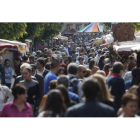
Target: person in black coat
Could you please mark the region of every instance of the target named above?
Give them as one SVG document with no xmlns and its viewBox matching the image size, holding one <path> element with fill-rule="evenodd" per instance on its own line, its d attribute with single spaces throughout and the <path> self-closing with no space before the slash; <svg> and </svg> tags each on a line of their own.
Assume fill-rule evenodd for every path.
<svg viewBox="0 0 140 140">
<path fill-rule="evenodd" d="M 122 96 L 125 92 L 125 83 L 123 79 L 121 78 L 123 71 L 123 64 L 120 62 L 115 62 L 113 66 L 113 71 L 111 72 L 113 72 L 112 76 L 107 79 L 106 82 L 108 84 L 110 91 L 110 92 L 114 97 L 115 98 L 114 101 L 115 111 L 117 112 L 118 110 L 121 106 L 121 100 Z"/>
<path fill-rule="evenodd" d="M 0 80 L 2 85 L 3 85 L 7 84 L 5 82 L 5 71 L 4 67 L 2 63 L 3 58 L 0 56 Z"/>
<path fill-rule="evenodd" d="M 100 102 L 97 100 L 96 100 L 100 91 L 100 86 L 99 81 L 96 80 L 98 79 L 94 79 L 90 77 L 86 79 L 85 79 L 84 83 L 83 81 L 82 89 L 85 95 L 86 99 L 84 102 L 80 103 L 69 108 L 68 109 L 66 115 L 66 117 L 115 117 L 116 115 L 116 114 L 113 108 L 105 104 Z"/>
<path fill-rule="evenodd" d="M 36 68 L 37 69 L 35 64 L 31 64 L 32 70 L 32 76 L 34 76 L 38 82 L 39 83 L 40 95 L 40 103 L 44 95 L 44 77 L 40 75 L 39 76 L 36 72 Z"/>
<path fill-rule="evenodd" d="M 21 59 L 17 57 L 18 58 L 16 58 L 13 60 L 14 64 L 15 72 L 16 76 L 14 78 L 17 76 L 20 76 L 21 75 L 20 68 L 22 61 Z"/>
</svg>

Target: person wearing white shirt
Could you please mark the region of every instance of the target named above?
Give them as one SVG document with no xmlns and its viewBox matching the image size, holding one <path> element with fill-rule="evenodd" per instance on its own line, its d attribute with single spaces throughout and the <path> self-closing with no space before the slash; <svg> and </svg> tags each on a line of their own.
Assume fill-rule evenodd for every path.
<svg viewBox="0 0 140 140">
<path fill-rule="evenodd" d="M 0 113 L 2 109 L 4 104 L 13 100 L 14 98 L 11 91 L 7 86 L 2 86 L 0 83 Z"/>
<path fill-rule="evenodd" d="M 67 44 L 64 48 L 64 49 L 66 52 L 69 57 L 69 52 Z"/>
</svg>

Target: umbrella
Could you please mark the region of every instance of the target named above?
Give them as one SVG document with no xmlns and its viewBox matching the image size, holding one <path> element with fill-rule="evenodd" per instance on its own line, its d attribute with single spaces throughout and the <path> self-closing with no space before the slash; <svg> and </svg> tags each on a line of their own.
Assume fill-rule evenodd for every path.
<svg viewBox="0 0 140 140">
<path fill-rule="evenodd" d="M 58 33 L 60 34 L 52 38 L 55 39 L 57 38 L 63 40 L 68 40 L 68 37 L 62 36 L 61 37 L 61 33 Z"/>
<path fill-rule="evenodd" d="M 78 32 L 82 32 L 83 34 L 83 32 L 87 33 L 96 32 L 103 32 L 103 28 L 99 25 L 101 24 L 94 22 L 96 23 L 92 23 L 88 25 L 77 31 Z"/>
</svg>

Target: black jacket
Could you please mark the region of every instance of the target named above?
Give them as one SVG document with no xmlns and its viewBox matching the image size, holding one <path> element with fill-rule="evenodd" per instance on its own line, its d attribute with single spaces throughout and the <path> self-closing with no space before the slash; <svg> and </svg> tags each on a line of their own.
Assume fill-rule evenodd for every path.
<svg viewBox="0 0 140 140">
<path fill-rule="evenodd" d="M 44 79 L 47 74 L 48 74 L 49 70 L 45 69 L 45 72 L 44 70 L 43 74 Z"/>
<path fill-rule="evenodd" d="M 13 87 L 17 84 L 19 84 L 21 80 L 22 82 L 23 78 L 21 74 L 20 76 L 16 77 L 15 81 L 14 82 Z M 30 77 L 34 80 L 38 80 L 33 76 Z"/>
<path fill-rule="evenodd" d="M 40 94 L 40 96 L 39 105 L 41 101 L 43 96 L 44 96 L 44 77 L 38 74 L 36 74 L 35 77 L 39 84 Z"/>
<path fill-rule="evenodd" d="M 69 108 L 68 109 L 66 115 L 66 117 L 116 117 L 116 114 L 113 108 L 107 105 L 97 101 L 93 100 L 87 100 L 85 101 L 80 103 Z"/>
<path fill-rule="evenodd" d="M 114 97 L 115 98 L 114 101 L 114 106 L 117 113 L 118 110 L 121 106 L 121 100 L 122 96 L 125 92 L 125 84 L 123 79 L 119 77 L 109 77 L 106 82 L 107 82 L 108 86 L 109 86 L 110 92 Z"/>
<path fill-rule="evenodd" d="M 1 63 L 0 65 L 0 69 L 1 77 L 0 81 L 1 79 L 1 84 L 4 85 L 5 83 L 5 70 L 3 65 Z"/>
</svg>

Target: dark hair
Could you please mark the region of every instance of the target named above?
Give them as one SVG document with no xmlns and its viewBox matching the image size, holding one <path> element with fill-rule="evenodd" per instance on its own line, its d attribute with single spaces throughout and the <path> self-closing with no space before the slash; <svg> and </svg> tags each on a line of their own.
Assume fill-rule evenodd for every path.
<svg viewBox="0 0 140 140">
<path fill-rule="evenodd" d="M 33 68 L 32 69 L 36 70 L 37 68 L 35 64 L 31 64 L 29 65 Z"/>
<path fill-rule="evenodd" d="M 108 64 L 105 64 L 104 69 L 105 70 L 107 70 L 112 67 L 111 66 L 108 62 Z"/>
<path fill-rule="evenodd" d="M 125 105 L 130 101 L 136 101 L 138 104 L 138 100 L 135 94 L 132 94 L 127 92 L 127 93 L 124 94 L 122 98 L 121 103 L 123 106 L 127 106 Z"/>
<path fill-rule="evenodd" d="M 61 91 L 61 92 L 64 97 L 66 106 L 67 106 L 67 109 L 70 105 L 70 100 L 67 89 L 66 88 L 64 85 L 59 85 L 55 88 L 57 89 Z"/>
<path fill-rule="evenodd" d="M 93 69 L 93 67 L 95 64 L 95 60 L 93 59 L 91 59 L 89 63 L 89 69 Z"/>
<path fill-rule="evenodd" d="M 66 108 L 64 103 L 62 99 L 62 95 L 61 95 L 60 91 L 55 89 L 56 90 L 51 90 L 48 94 L 45 104 L 43 111 L 52 111 L 52 113 L 50 117 L 56 117 L 57 115 L 62 116 L 64 116 L 66 111 Z M 46 114 L 43 115 L 46 116 Z"/>
<path fill-rule="evenodd" d="M 88 64 L 92 58 L 93 60 L 93 57 L 89 57 L 88 60 Z"/>
<path fill-rule="evenodd" d="M 80 61 L 82 58 L 83 60 L 85 59 L 81 56 L 79 56 L 78 60 Z"/>
<path fill-rule="evenodd" d="M 69 85 L 69 80 L 67 76 L 66 75 L 62 75 L 58 77 L 57 81 L 57 85 L 63 84 L 61 85 L 64 85 L 67 89 Z"/>
<path fill-rule="evenodd" d="M 45 62 L 43 58 L 38 58 L 37 61 L 44 67 L 45 66 Z"/>
<path fill-rule="evenodd" d="M 14 99 L 17 99 L 17 95 L 25 94 L 26 92 L 26 87 L 21 84 L 17 84 L 13 87 L 12 92 L 12 93 L 14 97 Z"/>
<path fill-rule="evenodd" d="M 60 67 L 58 73 L 59 74 L 62 70 L 66 76 L 66 69 L 64 67 Z"/>
<path fill-rule="evenodd" d="M 105 58 L 106 57 L 102 55 L 99 60 L 99 63 L 103 64 L 103 61 Z"/>
<path fill-rule="evenodd" d="M 51 63 L 51 69 L 53 69 L 57 68 L 60 64 L 58 60 L 57 59 L 53 59 Z"/>
<path fill-rule="evenodd" d="M 45 68 L 48 70 L 52 69 L 51 68 L 51 62 L 49 62 L 45 64 Z"/>
<path fill-rule="evenodd" d="M 22 60 L 28 61 L 26 60 L 28 60 L 28 56 L 26 55 L 25 54 L 22 58 Z"/>
<path fill-rule="evenodd" d="M 76 63 L 70 63 L 67 68 L 68 72 L 71 74 L 75 75 L 77 73 L 78 69 L 78 67 Z"/>
<path fill-rule="evenodd" d="M 72 59 L 72 57 L 71 56 L 67 56 L 66 59 L 68 59 L 69 63 L 73 62 Z"/>
<path fill-rule="evenodd" d="M 28 57 L 30 58 L 28 59 L 33 59 L 34 61 L 35 57 L 36 56 L 32 55 Z"/>
<path fill-rule="evenodd" d="M 136 65 L 136 63 L 129 63 L 128 66 L 128 71 L 132 71 L 132 70 Z"/>
<path fill-rule="evenodd" d="M 140 83 L 140 68 L 134 68 L 132 71 L 132 75 L 133 79 L 132 77 L 131 87 L 133 85 L 139 85 Z"/>
<path fill-rule="evenodd" d="M 4 64 L 6 64 L 7 60 L 10 64 L 10 60 L 9 59 L 5 59 Z"/>
<path fill-rule="evenodd" d="M 122 69 L 123 71 L 123 64 L 120 62 L 116 62 L 113 64 L 113 68 L 112 72 L 118 74 L 119 74 Z"/>
<path fill-rule="evenodd" d="M 22 62 L 22 60 L 18 57 L 16 57 L 16 59 L 15 57 L 13 61 L 16 61 L 14 60 Z"/>
<path fill-rule="evenodd" d="M 50 87 L 50 89 L 55 89 L 57 85 L 57 80 L 54 80 L 50 81 L 49 85 Z"/>
<path fill-rule="evenodd" d="M 86 98 L 86 99 L 90 100 L 91 99 L 96 99 L 96 98 L 98 95 L 100 90 L 100 86 L 98 81 L 97 80 L 90 77 L 88 79 L 87 77 L 84 81 L 82 85 L 82 89 Z"/>
</svg>

